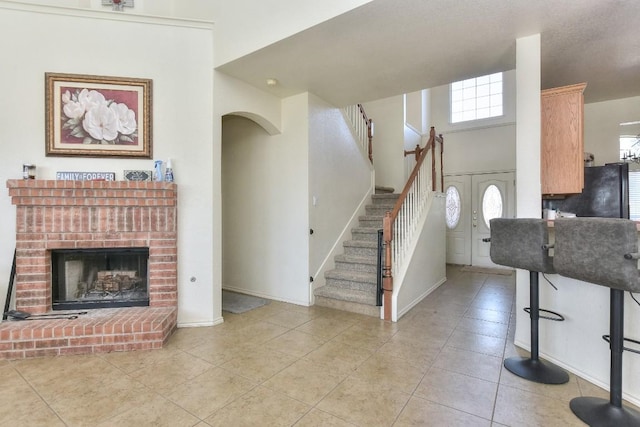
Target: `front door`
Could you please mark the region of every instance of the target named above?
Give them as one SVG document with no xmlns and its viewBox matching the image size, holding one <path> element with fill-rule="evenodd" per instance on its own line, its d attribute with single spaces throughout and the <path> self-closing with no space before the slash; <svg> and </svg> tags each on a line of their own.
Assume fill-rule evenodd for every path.
<svg viewBox="0 0 640 427">
<path fill-rule="evenodd" d="M 471 175 L 445 176 L 446 200 L 446 262 L 452 264 L 467 265 L 471 265 L 471 226 L 472 222 L 471 209 Z"/>
<path fill-rule="evenodd" d="M 503 173 L 476 175 L 472 175 L 472 231 L 471 235 L 472 247 L 472 265 L 484 267 L 499 267 L 491 261 L 489 252 L 490 248 L 490 243 L 481 240 L 490 237 L 489 221 L 495 217 L 513 218 L 515 213 L 515 180 L 513 172 Z"/>
<path fill-rule="evenodd" d="M 445 178 L 445 183 L 447 199 L 447 263 L 488 267 L 497 267 L 491 260 L 489 255 L 490 243 L 481 240 L 490 237 L 489 224 L 490 219 L 497 217 L 506 217 L 511 218 L 515 216 L 515 174 L 511 172 L 500 173 L 450 176 Z M 460 201 L 456 203 L 456 191 L 459 195 Z M 459 213 L 454 213 L 458 205 Z M 458 216 L 458 222 L 453 221 Z"/>
</svg>

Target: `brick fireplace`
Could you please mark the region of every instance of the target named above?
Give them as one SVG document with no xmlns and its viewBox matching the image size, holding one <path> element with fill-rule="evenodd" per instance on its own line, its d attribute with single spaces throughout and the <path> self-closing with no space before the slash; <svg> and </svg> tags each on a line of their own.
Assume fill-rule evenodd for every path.
<svg viewBox="0 0 640 427">
<path fill-rule="evenodd" d="M 50 355 L 90 353 L 160 348 L 176 326 L 177 318 L 177 186 L 171 183 L 111 181 L 8 180 L 7 185 L 12 202 L 16 207 L 16 262 L 15 299 L 16 309 L 35 314 L 50 313 L 52 309 L 52 297 L 51 252 L 57 250 L 115 248 L 148 248 L 148 307 L 126 307 L 93 309 L 75 319 L 66 319 L 7 321 L 0 322 L 0 358 L 10 359 Z M 57 317 L 65 311 L 54 311 Z"/>
</svg>

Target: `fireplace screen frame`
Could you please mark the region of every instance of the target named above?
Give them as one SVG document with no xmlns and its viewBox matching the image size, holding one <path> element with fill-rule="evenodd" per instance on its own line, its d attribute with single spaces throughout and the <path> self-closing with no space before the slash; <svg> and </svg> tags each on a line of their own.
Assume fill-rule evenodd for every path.
<svg viewBox="0 0 640 427">
<path fill-rule="evenodd" d="M 50 250 L 51 272 L 52 309 L 55 310 L 107 308 L 149 306 L 149 247 L 119 247 L 117 248 L 92 248 L 56 249 Z M 128 282 L 135 281 L 137 290 L 131 293 L 131 297 L 121 298 L 116 294 L 122 290 L 119 290 L 114 294 L 103 290 L 103 295 L 94 297 L 87 296 L 79 297 L 76 293 L 75 298 L 64 295 L 74 290 L 67 290 L 66 276 L 65 271 L 67 262 L 84 258 L 93 258 L 92 284 L 87 285 L 87 291 L 101 272 L 103 274 L 114 272 Z M 136 256 L 138 266 L 134 271 L 130 264 L 116 261 L 120 256 Z M 87 282 L 87 276 L 92 273 L 83 273 L 84 277 L 78 281 Z M 103 257 L 104 264 L 98 264 L 97 257 Z M 142 285 L 144 287 L 145 297 L 140 296 Z M 119 265 L 111 266 L 114 262 Z"/>
</svg>

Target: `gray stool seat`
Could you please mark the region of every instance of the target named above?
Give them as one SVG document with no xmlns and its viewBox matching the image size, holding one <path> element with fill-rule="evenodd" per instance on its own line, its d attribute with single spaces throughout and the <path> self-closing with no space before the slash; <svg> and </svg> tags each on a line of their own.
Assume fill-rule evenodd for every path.
<svg viewBox="0 0 640 427">
<path fill-rule="evenodd" d="M 523 218 L 495 218 L 490 221 L 491 242 L 490 251 L 490 257 L 494 263 L 526 270 L 551 274 L 555 272 L 553 264 L 553 258 L 548 255 L 548 251 L 542 248 L 549 243 L 547 222 L 541 219 Z"/>
<path fill-rule="evenodd" d="M 632 292 L 640 292 L 640 274 L 637 261 L 625 256 L 634 254 L 638 252 L 638 235 L 635 222 L 627 219 L 613 218 L 563 218 L 555 221 L 555 252 L 553 260 L 555 268 L 561 275 L 607 287 Z"/>
<path fill-rule="evenodd" d="M 513 357 L 505 359 L 504 364 L 505 368 L 516 375 L 529 380 L 545 384 L 562 384 L 568 382 L 569 376 L 563 369 L 549 362 L 542 362 L 539 358 L 539 321 L 541 317 L 553 320 L 564 320 L 562 316 L 552 311 L 539 309 L 539 273 L 554 273 L 553 260 L 549 255 L 547 246 L 549 242 L 547 221 L 541 219 L 519 218 L 495 218 L 490 221 L 491 242 L 490 251 L 491 260 L 496 264 L 528 270 L 530 278 L 530 308 L 524 310 L 529 311 L 531 327 L 531 352 L 529 358 L 519 357 Z M 540 316 L 541 311 L 553 314 L 557 318 Z"/>
<path fill-rule="evenodd" d="M 554 267 L 559 274 L 610 288 L 610 334 L 603 336 L 610 344 L 611 359 L 610 364 L 610 400 L 592 397 L 579 397 L 571 400 L 570 405 L 573 412 L 583 421 L 592 426 L 640 426 L 640 412 L 622 406 L 622 356 L 624 349 L 623 323 L 624 315 L 624 291 L 636 292 L 640 291 L 640 275 L 638 269 L 638 235 L 635 223 L 627 219 L 609 218 L 569 218 L 555 221 L 555 242 Z"/>
</svg>

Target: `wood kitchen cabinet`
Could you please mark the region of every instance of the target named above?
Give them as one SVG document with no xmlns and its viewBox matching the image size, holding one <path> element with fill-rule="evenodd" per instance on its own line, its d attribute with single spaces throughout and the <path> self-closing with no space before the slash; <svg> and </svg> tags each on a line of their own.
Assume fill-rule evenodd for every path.
<svg viewBox="0 0 640 427">
<path fill-rule="evenodd" d="M 544 90 L 541 97 L 541 189 L 543 195 L 554 195 L 573 194 L 582 192 L 584 183 L 584 160 L 583 125 L 584 107 L 583 92 L 587 83 L 582 83 L 563 87 Z"/>
</svg>

